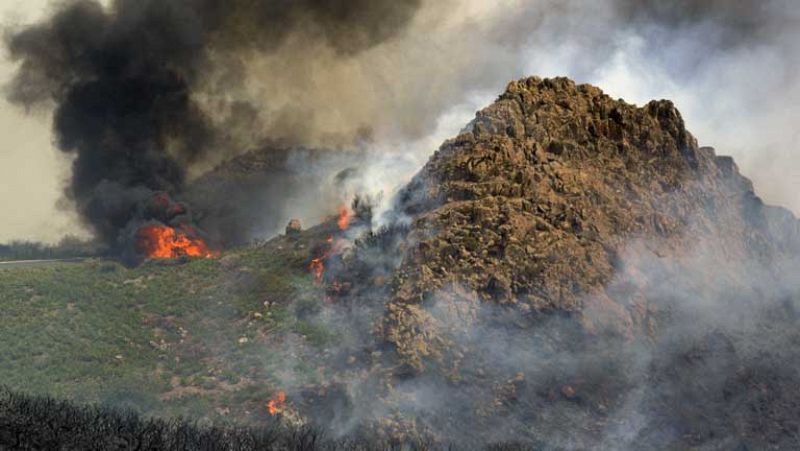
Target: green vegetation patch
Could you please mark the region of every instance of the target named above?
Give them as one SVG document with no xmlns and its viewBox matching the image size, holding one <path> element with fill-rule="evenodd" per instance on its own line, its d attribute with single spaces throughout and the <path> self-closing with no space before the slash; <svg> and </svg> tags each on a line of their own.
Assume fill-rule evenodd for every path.
<svg viewBox="0 0 800 451">
<path fill-rule="evenodd" d="M 334 338 L 324 327 L 305 317 L 325 296 L 307 272 L 310 246 L 278 238 L 264 247 L 234 250 L 217 259 L 201 259 L 181 262 L 151 261 L 133 269 L 108 260 L 0 268 L 0 380 L 12 390 L 122 406 L 154 415 L 212 416 L 216 420 L 228 420 L 230 416 L 257 411 L 270 391 L 274 373 L 285 365 L 282 343 L 289 334 L 302 336 L 311 348 L 321 347 Z M 242 399 L 241 392 L 253 395 Z"/>
</svg>

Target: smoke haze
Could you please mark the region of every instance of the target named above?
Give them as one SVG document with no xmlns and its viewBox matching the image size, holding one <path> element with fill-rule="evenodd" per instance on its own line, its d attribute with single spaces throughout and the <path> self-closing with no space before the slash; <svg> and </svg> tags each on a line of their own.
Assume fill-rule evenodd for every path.
<svg viewBox="0 0 800 451">
<path fill-rule="evenodd" d="M 262 144 L 267 139 L 294 145 L 367 148 L 375 156 L 364 173 L 382 176 L 362 181 L 373 191 L 388 190 L 408 179 L 440 143 L 464 126 L 477 108 L 488 103 L 509 80 L 528 75 L 562 75 L 601 86 L 609 93 L 639 103 L 658 97 L 674 99 L 702 144 L 713 145 L 722 153 L 733 155 L 767 201 L 800 210 L 792 189 L 800 179 L 800 169 L 792 157 L 798 141 L 794 125 L 800 93 L 797 87 L 799 11 L 788 0 L 723 2 L 679 0 L 669 2 L 613 0 L 597 2 L 574 0 L 564 2 L 507 0 L 490 4 L 476 0 L 360 2 L 342 10 L 336 2 L 307 1 L 290 5 L 241 1 L 227 4 L 201 1 L 117 2 L 108 10 L 90 1 L 67 2 L 54 17 L 29 29 L 14 29 L 7 42 L 19 70 L 9 89 L 9 100 L 28 106 L 56 101 L 56 144 L 70 154 L 78 155 L 67 195 L 103 238 L 110 241 L 129 216 L 129 202 L 97 202 L 94 191 L 102 179 L 152 190 L 178 191 L 190 179 L 231 156 Z M 91 101 L 99 97 L 104 114 L 98 119 Z M 387 177 L 384 159 L 400 160 Z M 119 158 L 131 150 L 138 159 Z M 48 182 L 52 185 L 62 182 L 55 174 Z"/>
</svg>

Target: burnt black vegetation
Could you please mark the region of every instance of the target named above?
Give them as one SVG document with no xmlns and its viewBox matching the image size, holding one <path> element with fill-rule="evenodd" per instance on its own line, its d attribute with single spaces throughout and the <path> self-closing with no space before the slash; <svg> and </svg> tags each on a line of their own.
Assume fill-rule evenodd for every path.
<svg viewBox="0 0 800 451">
<path fill-rule="evenodd" d="M 306 427 L 294 429 L 280 426 L 270 419 L 266 419 L 264 428 L 252 428 L 204 426 L 178 419 L 163 420 L 142 417 L 131 411 L 99 406 L 81 406 L 47 397 L 35 397 L 0 388 L 0 450 L 197 450 L 214 451 L 287 450 L 302 451 L 414 450 L 453 449 L 447 446 L 421 441 L 411 441 L 404 443 L 391 443 L 375 438 L 364 437 L 338 440 L 327 438 L 324 432 Z M 494 444 L 485 449 L 495 451 L 533 449 L 512 444 Z"/>
</svg>

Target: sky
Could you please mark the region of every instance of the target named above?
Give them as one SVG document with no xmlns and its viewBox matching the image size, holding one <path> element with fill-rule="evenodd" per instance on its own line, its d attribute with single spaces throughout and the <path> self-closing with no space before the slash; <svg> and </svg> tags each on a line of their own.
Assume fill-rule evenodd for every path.
<svg viewBox="0 0 800 451">
<path fill-rule="evenodd" d="M 800 112 L 800 89 L 797 76 L 800 65 L 800 8 L 791 0 L 670 1 L 589 0 L 445 0 L 427 1 L 404 33 L 348 60 L 319 50 L 313 57 L 292 59 L 298 48 L 307 50 L 301 39 L 287 39 L 283 50 L 249 62 L 249 77 L 242 95 L 265 110 L 285 108 L 285 104 L 296 104 L 291 112 L 308 122 L 315 133 L 301 137 L 311 143 L 365 123 L 375 130 L 377 148 L 412 148 L 412 169 L 418 168 L 441 142 L 457 133 L 472 117 L 476 109 L 488 105 L 510 80 L 530 75 L 549 76 L 563 75 L 599 86 L 609 94 L 640 105 L 651 99 L 667 98 L 675 102 L 701 145 L 714 146 L 719 154 L 732 155 L 766 201 L 800 212 L 800 202 L 795 189 L 800 183 L 800 164 L 796 160 L 800 134 L 795 124 Z M 62 191 L 70 175 L 68 157 L 54 148 L 49 109 L 40 107 L 28 110 L 9 103 L 0 98 L 0 176 L 4 182 L 0 188 L 0 243 L 18 238 L 53 242 L 68 233 L 82 233 L 77 216 L 62 199 Z M 33 22 L 47 15 L 49 0 L 0 0 L 0 16 L 7 27 Z M 275 114 L 280 120 L 264 125 L 265 134 L 309 133 L 282 122 L 285 114 Z M 0 64 L 0 81 L 4 86 L 16 69 L 4 52 Z M 386 175 L 380 164 L 374 170 L 379 178 L 403 181 Z M 313 119 L 303 113 L 308 111 L 316 112 Z"/>
<path fill-rule="evenodd" d="M 65 213 L 56 209 L 56 205 L 61 195 L 61 183 L 68 175 L 62 156 L 53 148 L 48 115 L 44 114 L 28 114 L 0 99 L 0 132 L 4 138 L 0 141 L 0 177 L 3 181 L 0 191 L 0 207 L 3 212 L 0 228 L 0 242 L 16 239 L 56 240 L 60 236 L 73 230 L 75 226 Z M 29 22 L 42 14 L 47 4 L 46 0 L 1 0 L 0 5 L 0 15 L 5 23 Z M 5 84 L 15 68 L 4 53 L 0 64 L 0 80 Z M 55 173 L 62 177 L 53 177 Z"/>
</svg>

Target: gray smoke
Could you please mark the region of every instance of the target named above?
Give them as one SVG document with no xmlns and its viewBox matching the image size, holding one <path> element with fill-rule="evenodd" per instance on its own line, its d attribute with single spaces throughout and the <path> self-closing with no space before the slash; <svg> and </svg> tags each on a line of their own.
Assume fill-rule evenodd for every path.
<svg viewBox="0 0 800 451">
<path fill-rule="evenodd" d="M 263 125 L 266 134 L 311 144 L 358 142 L 358 130 L 370 130 L 365 147 L 376 155 L 365 166 L 374 169 L 390 158 L 405 158 L 403 164 L 394 164 L 391 171 L 363 171 L 373 176 L 364 183 L 374 191 L 387 191 L 406 182 L 443 140 L 456 135 L 477 109 L 489 103 L 508 81 L 530 75 L 564 76 L 601 86 L 606 92 L 640 104 L 655 98 L 674 99 L 702 144 L 715 146 L 724 154 L 732 154 L 766 200 L 800 211 L 793 188 L 800 179 L 800 170 L 793 157 L 798 137 L 792 119 L 800 101 L 797 85 L 799 9 L 787 1 L 675 2 L 510 0 L 490 3 L 474 0 L 426 1 L 404 32 L 352 59 L 334 60 L 324 50 L 316 52 L 317 57 L 297 62 L 285 63 L 293 52 L 292 42 L 271 57 L 248 62 L 252 74 L 264 74 L 266 66 L 280 68 L 267 77 L 255 76 L 245 90 L 249 101 L 269 112 Z M 291 115 L 267 106 L 269 98 L 308 114 Z"/>
<path fill-rule="evenodd" d="M 443 139 L 453 136 L 477 108 L 486 104 L 510 80 L 529 75 L 563 75 L 602 86 L 608 92 L 639 103 L 661 96 L 675 100 L 701 141 L 734 156 L 767 200 L 800 210 L 792 189 L 800 175 L 792 156 L 798 139 L 792 119 L 800 102 L 797 83 L 800 10 L 790 0 L 674 1 L 585 0 L 551 1 L 410 0 L 401 2 L 223 2 L 182 0 L 165 2 L 116 1 L 108 12 L 93 2 L 68 2 L 49 21 L 9 34 L 10 55 L 22 64 L 8 94 L 13 101 L 29 106 L 55 101 L 58 145 L 78 156 L 68 194 L 107 242 L 130 216 L 127 201 L 94 196 L 99 179 L 171 192 L 230 156 L 263 145 L 264 139 L 311 147 L 360 147 L 374 153 L 364 164 L 364 184 L 373 191 L 387 191 L 406 181 Z M 278 210 L 303 217 L 323 216 L 316 206 L 287 208 L 281 203 Z M 386 160 L 402 161 L 386 171 Z M 275 232 L 275 228 L 259 230 L 263 236 Z M 264 195 L 280 203 L 281 196 Z M 136 149 L 127 153 L 113 149 Z"/>
<path fill-rule="evenodd" d="M 54 127 L 58 149 L 75 155 L 71 182 L 66 193 L 103 243 L 113 247 L 124 246 L 131 223 L 157 219 L 163 221 L 162 215 L 142 217 L 143 204 L 158 193 L 180 194 L 191 166 L 229 144 L 230 129 L 236 124 L 247 125 L 257 113 L 245 104 L 227 101 L 225 91 L 244 76 L 240 61 L 250 52 L 267 55 L 279 48 L 289 35 L 301 29 L 305 42 L 322 44 L 343 59 L 388 39 L 406 24 L 417 8 L 417 0 L 336 2 L 324 1 L 278 2 L 191 0 L 153 1 L 117 0 L 107 10 L 95 1 L 84 0 L 65 3 L 47 21 L 8 34 L 7 43 L 12 58 L 20 62 L 18 73 L 9 86 L 9 100 L 28 107 L 54 102 Z M 215 123 L 210 112 L 201 108 L 200 96 L 230 106 L 221 123 Z"/>
<path fill-rule="evenodd" d="M 518 46 L 517 59 L 524 75 L 534 74 L 547 76 L 566 75 L 580 82 L 588 82 L 602 87 L 606 92 L 640 104 L 654 98 L 668 98 L 676 103 L 701 143 L 714 146 L 722 152 L 734 156 L 747 175 L 753 178 L 758 192 L 770 202 L 784 205 L 798 212 L 800 207 L 792 188 L 800 179 L 800 170 L 793 155 L 797 150 L 797 135 L 792 118 L 796 116 L 800 92 L 796 83 L 800 66 L 800 9 L 795 2 L 782 0 L 766 1 L 612 1 L 591 2 L 575 0 L 566 2 L 516 2 L 514 16 L 509 11 L 497 13 L 503 26 L 497 27 L 495 35 L 500 42 Z"/>
<path fill-rule="evenodd" d="M 642 322 L 629 322 L 603 306 L 604 301 L 587 294 L 582 314 L 525 314 L 512 307 L 483 303 L 469 288 L 455 285 L 441 290 L 426 300 L 430 331 L 447 340 L 446 356 L 437 364 L 432 358 L 423 374 L 385 379 L 392 368 L 391 353 L 370 337 L 371 324 L 380 319 L 385 292 L 359 293 L 354 304 L 327 306 L 315 319 L 344 339 L 328 351 L 340 365 L 331 379 L 336 393 L 314 404 L 324 413 L 309 412 L 315 422 L 345 436 L 367 423 L 382 431 L 394 424 L 404 432 L 412 431 L 464 449 L 500 442 L 534 444 L 543 449 L 671 449 L 693 444 L 703 449 L 792 449 L 800 443 L 796 413 L 800 397 L 797 381 L 798 341 L 798 259 L 793 257 L 737 259 L 729 257 L 731 243 L 723 237 L 698 239 L 692 248 L 666 256 L 656 251 L 658 244 L 635 239 L 620 253 L 618 273 L 604 289 L 626 311 L 644 314 Z M 397 249 L 367 257 L 371 267 L 396 267 Z M 348 356 L 358 356 L 357 363 L 343 364 Z M 338 402 L 334 417 L 325 409 Z M 332 278 L 343 276 L 333 268 L 329 271 Z M 580 324 L 592 323 L 589 335 Z M 291 377 L 281 383 L 292 386 Z M 359 369 L 371 365 L 371 372 Z"/>
</svg>

